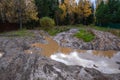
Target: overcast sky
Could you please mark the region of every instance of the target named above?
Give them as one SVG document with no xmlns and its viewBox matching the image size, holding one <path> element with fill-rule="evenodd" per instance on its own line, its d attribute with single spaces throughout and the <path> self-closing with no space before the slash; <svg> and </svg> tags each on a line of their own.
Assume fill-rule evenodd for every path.
<svg viewBox="0 0 120 80">
<path fill-rule="evenodd" d="M 95 0 L 90 0 L 94 5 L 94 9 L 96 5 L 95 4 Z M 78 2 L 80 0 L 75 0 Z"/>
<path fill-rule="evenodd" d="M 95 2 L 95 0 L 90 0 L 93 2 Z"/>
<path fill-rule="evenodd" d="M 94 3 L 95 3 L 95 0 L 89 0 Z M 80 0 L 75 0 L 78 2 Z"/>
</svg>

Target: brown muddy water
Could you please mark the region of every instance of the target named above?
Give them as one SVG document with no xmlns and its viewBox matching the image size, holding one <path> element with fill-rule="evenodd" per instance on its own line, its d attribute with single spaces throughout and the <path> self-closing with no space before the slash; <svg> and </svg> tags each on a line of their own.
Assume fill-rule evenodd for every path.
<svg viewBox="0 0 120 80">
<path fill-rule="evenodd" d="M 52 59 L 56 61 L 61 62 L 67 65 L 77 65 L 90 68 L 94 68 L 104 73 L 110 74 L 115 73 L 120 73 L 120 64 L 116 64 L 119 62 L 120 62 L 120 51 L 115 51 L 111 50 L 107 51 L 103 51 L 89 50 L 79 50 L 66 47 L 63 47 L 59 46 L 59 44 L 50 37 L 45 37 L 45 39 L 46 39 L 48 43 L 47 44 L 37 43 L 30 45 L 34 47 L 41 48 L 42 50 L 42 54 L 46 56 L 51 58 Z"/>
</svg>

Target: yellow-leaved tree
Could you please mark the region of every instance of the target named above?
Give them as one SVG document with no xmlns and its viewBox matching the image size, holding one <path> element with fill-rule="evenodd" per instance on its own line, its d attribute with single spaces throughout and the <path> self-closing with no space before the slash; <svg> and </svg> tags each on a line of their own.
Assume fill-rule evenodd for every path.
<svg viewBox="0 0 120 80">
<path fill-rule="evenodd" d="M 76 4 L 76 0 L 64 0 L 64 2 L 59 5 L 59 8 L 64 12 L 61 14 L 61 18 L 63 21 L 66 17 L 66 21 L 69 21 L 69 24 L 73 24 L 74 23 L 76 19 L 74 18 L 76 17 L 78 21 L 76 22 L 80 22 L 80 21 L 85 23 L 83 24 L 86 24 L 87 19 L 92 13 L 91 5 L 93 5 L 87 0 L 79 0 L 78 4 L 77 2 Z M 76 16 L 77 15 L 77 18 Z"/>
<path fill-rule="evenodd" d="M 83 0 L 80 0 L 76 8 L 75 7 L 75 12 L 78 16 L 78 18 L 82 18 L 83 16 L 83 12 L 84 4 Z"/>
<path fill-rule="evenodd" d="M 85 25 L 86 23 L 87 18 L 92 14 L 92 12 L 91 5 L 89 1 L 87 0 L 80 0 L 77 7 L 75 8 L 75 12 L 78 16 L 78 18 L 82 20 L 84 23 Z"/>
<path fill-rule="evenodd" d="M 67 17 L 69 17 L 69 20 L 68 20 L 70 24 L 73 24 L 74 22 L 74 17 L 75 9 L 77 5 L 76 1 L 74 0 L 64 0 L 64 2 L 59 5 L 59 7 L 63 12 L 61 16 L 63 20 L 64 19 Z"/>
<path fill-rule="evenodd" d="M 22 22 L 26 22 L 30 20 L 38 20 L 37 15 L 38 14 L 37 11 L 34 1 L 35 0 L 1 0 L 0 3 L 0 14 L 1 20 L 4 21 L 2 22 L 7 21 L 11 23 L 14 23 L 19 21 L 19 17 L 21 17 Z M 22 16 L 19 16 L 19 12 L 21 15 Z"/>
<path fill-rule="evenodd" d="M 89 17 L 92 13 L 91 6 L 89 1 L 85 0 L 84 2 L 83 13 L 84 18 L 85 18 Z"/>
<path fill-rule="evenodd" d="M 65 21 L 64 20 L 66 16 L 66 10 L 67 12 L 65 4 L 63 3 L 62 2 L 59 6 L 59 7 L 62 11 L 62 14 L 60 14 L 61 21 Z"/>
<path fill-rule="evenodd" d="M 36 6 L 34 0 L 26 0 L 25 3 L 26 4 L 25 13 L 26 18 L 28 21 L 31 20 L 38 20 L 37 14 L 38 14 Z"/>
</svg>

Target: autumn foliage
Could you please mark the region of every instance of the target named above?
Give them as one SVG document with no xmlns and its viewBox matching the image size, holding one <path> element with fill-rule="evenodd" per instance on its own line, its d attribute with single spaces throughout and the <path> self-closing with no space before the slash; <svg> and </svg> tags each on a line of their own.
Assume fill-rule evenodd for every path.
<svg viewBox="0 0 120 80">
<path fill-rule="evenodd" d="M 75 24 L 76 23 L 75 21 L 75 17 L 76 15 L 78 19 L 76 20 L 83 20 L 79 22 L 85 22 L 85 24 L 87 24 L 86 21 L 87 19 L 92 13 L 91 5 L 89 1 L 87 0 L 80 0 L 77 4 L 75 0 L 64 0 L 64 2 L 59 5 L 59 8 L 62 9 L 63 13 L 62 12 L 61 17 L 62 21 L 66 19 L 64 18 L 68 18 L 70 20 L 68 20 L 70 24 Z"/>
<path fill-rule="evenodd" d="M 7 22 L 12 23 L 17 23 L 18 22 L 18 18 L 21 17 L 17 14 L 21 13 L 21 16 L 22 22 L 26 22 L 32 20 L 38 20 L 37 14 L 38 14 L 36 6 L 34 0 L 0 0 L 0 19 L 3 23 Z"/>
</svg>

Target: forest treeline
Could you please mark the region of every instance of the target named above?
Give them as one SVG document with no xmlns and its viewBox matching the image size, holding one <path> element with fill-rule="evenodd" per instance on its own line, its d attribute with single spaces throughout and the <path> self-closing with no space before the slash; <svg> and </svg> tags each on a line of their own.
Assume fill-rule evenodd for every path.
<svg viewBox="0 0 120 80">
<path fill-rule="evenodd" d="M 120 23 L 120 0 L 109 0 L 105 2 L 103 1 L 101 1 L 101 2 L 98 6 L 96 10 L 95 16 L 96 14 L 95 18 L 96 16 L 96 23 L 100 24 L 101 25 L 112 23 L 116 24 Z"/>
<path fill-rule="evenodd" d="M 34 24 L 32 23 L 38 24 L 40 23 L 40 19 L 44 17 L 48 17 L 53 19 L 55 21 L 56 25 L 65 25 L 78 24 L 82 24 L 86 25 L 96 23 L 94 24 L 99 24 L 101 25 L 111 23 L 120 23 L 120 0 L 108 0 L 104 1 L 102 0 L 98 0 L 96 1 L 96 5 L 92 3 L 88 0 L 79 0 L 79 2 L 76 2 L 76 0 L 0 0 L 0 23 L 19 23 L 22 28 L 22 24 L 27 24 L 25 23 Z"/>
</svg>

